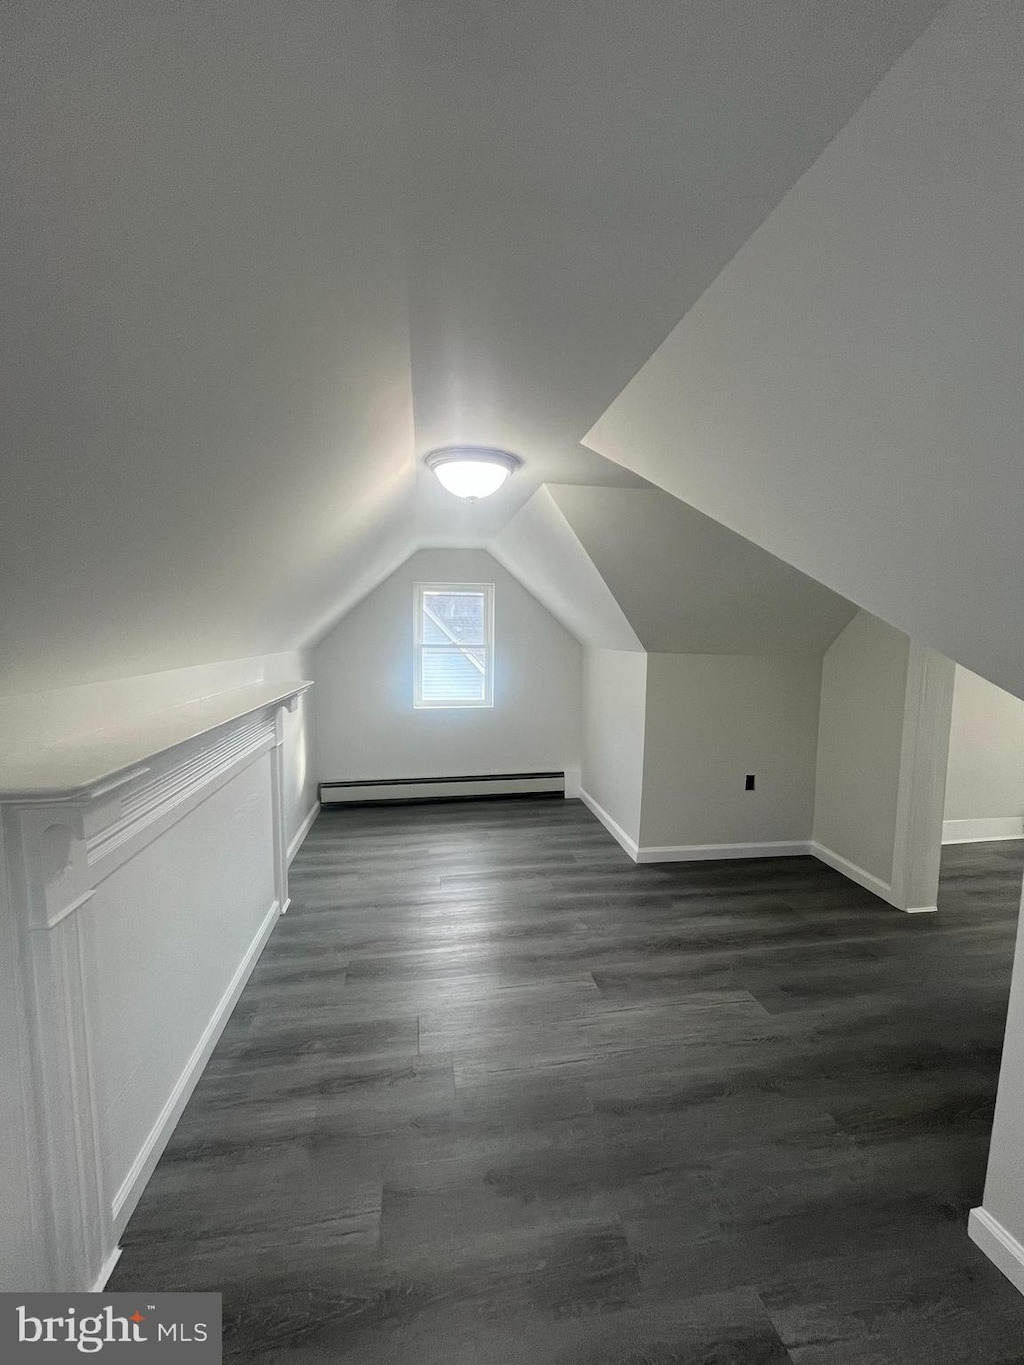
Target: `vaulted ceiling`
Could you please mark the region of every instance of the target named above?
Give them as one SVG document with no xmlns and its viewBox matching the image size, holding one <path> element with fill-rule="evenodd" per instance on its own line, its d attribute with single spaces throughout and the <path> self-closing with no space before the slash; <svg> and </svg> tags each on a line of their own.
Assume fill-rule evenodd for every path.
<svg viewBox="0 0 1024 1365">
<path fill-rule="evenodd" d="M 853 604 L 742 537 L 661 490 L 576 486 L 548 486 L 547 490 L 645 651 L 658 653 L 821 655 L 856 613 Z M 510 540 L 517 527 L 517 517 L 503 534 Z M 536 594 L 545 592 L 545 583 L 538 581 Z M 581 624 L 575 633 L 589 639 Z"/>
<path fill-rule="evenodd" d="M 611 461 L 579 440 L 940 9 L 938 0 L 654 0 L 637 6 L 593 0 L 262 0 L 251 6 L 56 0 L 7 8 L 3 48 L 7 131 L 4 451 L 0 495 L 0 692 L 13 693 L 291 647 L 311 641 L 419 544 L 490 545 L 542 483 L 645 487 L 620 451 Z M 526 466 L 490 504 L 456 505 L 422 470 L 420 455 L 452 440 L 508 446 Z"/>
<path fill-rule="evenodd" d="M 1024 697 L 1024 232 L 1024 8 L 999 0 L 957 0 L 899 61 L 811 168 L 736 255 L 588 433 L 588 444 L 1007 690 Z"/>
</svg>

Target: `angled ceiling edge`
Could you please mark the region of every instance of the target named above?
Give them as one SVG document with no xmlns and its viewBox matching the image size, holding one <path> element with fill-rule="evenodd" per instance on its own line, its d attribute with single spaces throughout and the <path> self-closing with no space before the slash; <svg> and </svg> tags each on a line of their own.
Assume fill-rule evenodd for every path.
<svg viewBox="0 0 1024 1365">
<path fill-rule="evenodd" d="M 644 648 L 604 579 L 556 503 L 547 485 L 541 485 L 523 507 L 490 543 L 491 553 L 580 643 L 590 647 L 638 652 Z"/>
</svg>

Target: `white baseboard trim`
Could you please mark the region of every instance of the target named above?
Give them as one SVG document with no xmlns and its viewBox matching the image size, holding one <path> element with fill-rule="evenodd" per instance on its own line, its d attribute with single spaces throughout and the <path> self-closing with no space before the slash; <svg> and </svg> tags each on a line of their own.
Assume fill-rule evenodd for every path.
<svg viewBox="0 0 1024 1365">
<path fill-rule="evenodd" d="M 638 861 L 638 845 L 614 819 L 581 787 L 579 793 L 579 797 L 600 822 L 612 835 L 634 861 Z"/>
<path fill-rule="evenodd" d="M 778 841 L 746 844 L 742 843 L 670 846 L 640 846 L 637 861 L 643 863 L 745 859 L 807 855 L 810 851 L 810 843 L 805 841 Z"/>
<path fill-rule="evenodd" d="M 816 858 L 898 909 L 891 885 L 885 882 L 826 846 L 812 840 L 809 850 Z"/>
<path fill-rule="evenodd" d="M 970 1211 L 968 1223 L 969 1236 L 981 1250 L 1011 1282 L 1020 1293 L 1024 1294 L 1024 1246 L 1010 1232 L 981 1206 Z"/>
<path fill-rule="evenodd" d="M 1024 820 L 1020 817 L 995 817 L 993 818 L 944 820 L 942 831 L 942 844 L 992 841 L 1024 838 Z"/>
<path fill-rule="evenodd" d="M 98 1293 L 103 1291 L 122 1253 L 122 1249 L 118 1245 L 107 1259 L 100 1273 L 92 1287 L 91 1292 Z"/>
<path fill-rule="evenodd" d="M 592 796 L 581 787 L 578 796 L 588 808 L 636 863 L 738 859 L 807 855 L 810 851 L 809 841 L 780 841 L 759 843 L 664 846 L 640 846 Z"/>
<path fill-rule="evenodd" d="M 135 1207 L 191 1095 L 256 962 L 280 916 L 280 902 L 275 899 L 245 954 L 143 1144 L 131 1168 L 111 1202 L 111 1215 L 115 1236 L 119 1236 Z"/>
<path fill-rule="evenodd" d="M 287 850 L 287 861 L 290 866 L 321 810 L 320 803 L 318 799 L 313 804 L 296 833 L 288 845 Z"/>
</svg>

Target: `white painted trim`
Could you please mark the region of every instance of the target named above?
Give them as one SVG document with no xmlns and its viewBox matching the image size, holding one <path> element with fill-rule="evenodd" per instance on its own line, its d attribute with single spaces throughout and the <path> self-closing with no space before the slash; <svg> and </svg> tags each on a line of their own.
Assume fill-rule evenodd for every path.
<svg viewBox="0 0 1024 1365">
<path fill-rule="evenodd" d="M 638 861 L 638 845 L 614 819 L 581 787 L 579 797 L 588 808 L 630 856 L 634 861 Z"/>
<path fill-rule="evenodd" d="M 122 1250 L 118 1245 L 107 1258 L 96 1280 L 91 1289 L 92 1293 L 99 1293 L 103 1291 L 121 1256 Z"/>
<path fill-rule="evenodd" d="M 892 886 L 831 849 L 815 841 L 810 841 L 809 850 L 816 858 L 885 901 L 898 909 Z"/>
<path fill-rule="evenodd" d="M 0 772 L 0 803 L 22 806 L 102 799 L 150 772 L 151 761 L 188 745 L 197 753 L 196 741 L 203 740 L 205 745 L 218 743 L 205 738 L 258 712 L 284 705 L 314 685 L 308 681 L 260 681 L 136 717 L 121 728 L 86 729 L 82 734 L 51 745 L 32 745 L 6 756 Z"/>
<path fill-rule="evenodd" d="M 95 894 L 97 888 L 91 887 L 78 897 L 74 899 L 67 905 L 48 919 L 47 927 L 52 929 L 64 919 L 83 907 Z"/>
<path fill-rule="evenodd" d="M 119 1236 L 135 1207 L 188 1101 L 259 956 L 280 916 L 280 902 L 275 899 L 219 1002 L 127 1175 L 111 1201 L 111 1213 L 115 1234 Z"/>
<path fill-rule="evenodd" d="M 267 748 L 275 729 L 274 718 L 265 711 L 246 718 L 234 728 L 225 729 L 218 738 L 172 762 L 159 762 L 160 770 L 146 782 L 128 790 L 120 799 L 120 816 L 86 839 L 87 859 L 90 865 L 102 862 L 115 850 L 154 824 L 166 825 L 165 817 L 179 811 L 178 818 L 191 808 L 197 795 L 212 795 L 213 784 L 220 779 L 234 778 L 244 760 L 257 757 Z"/>
<path fill-rule="evenodd" d="M 295 835 L 289 843 L 287 849 L 287 861 L 290 866 L 321 810 L 319 799 L 314 802 Z"/>
<path fill-rule="evenodd" d="M 740 843 L 672 846 L 640 846 L 637 861 L 641 863 L 744 859 L 808 855 L 811 850 L 809 841 L 780 841 L 744 844 Z"/>
<path fill-rule="evenodd" d="M 1019 816 L 972 819 L 943 820 L 942 839 L 943 844 L 962 843 L 1016 839 L 1024 838 L 1024 820 Z"/>
<path fill-rule="evenodd" d="M 1024 1295 L 1024 1245 L 982 1206 L 970 1210 L 968 1225 L 969 1237 L 1005 1276 Z"/>
</svg>

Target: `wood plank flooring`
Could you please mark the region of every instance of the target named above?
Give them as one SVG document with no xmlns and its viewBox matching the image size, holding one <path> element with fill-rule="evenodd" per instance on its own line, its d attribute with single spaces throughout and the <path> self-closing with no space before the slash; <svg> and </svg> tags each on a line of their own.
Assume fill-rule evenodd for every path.
<svg viewBox="0 0 1024 1365">
<path fill-rule="evenodd" d="M 1024 862 L 1024 842 L 947 848 L 938 916 L 904 917 L 812 859 L 635 866 L 578 802 L 532 799 L 323 813 L 291 868 L 292 907 L 272 937 L 127 1231 L 110 1290 L 222 1290 L 228 1361 L 455 1365 L 1018 1365 L 1024 1360 L 1024 1301 L 966 1239 L 966 1213 L 981 1197 Z"/>
</svg>

